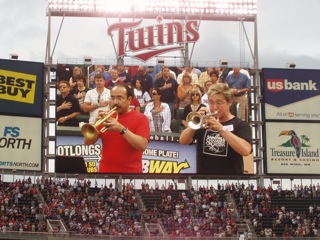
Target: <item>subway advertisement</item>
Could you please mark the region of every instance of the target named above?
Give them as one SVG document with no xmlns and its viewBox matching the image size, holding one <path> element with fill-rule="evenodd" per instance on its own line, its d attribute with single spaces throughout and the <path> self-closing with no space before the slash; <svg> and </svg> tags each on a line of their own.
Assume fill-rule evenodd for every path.
<svg viewBox="0 0 320 240">
<path fill-rule="evenodd" d="M 195 145 L 182 145 L 178 143 L 176 138 L 168 137 L 164 137 L 160 135 L 152 134 L 151 139 L 146 150 L 144 152 L 142 158 L 142 172 L 146 173 L 169 174 L 196 173 L 196 150 Z M 69 157 L 76 157 L 79 165 L 84 164 L 86 168 L 86 173 L 95 173 L 99 172 L 99 164 L 101 156 L 101 147 L 102 149 L 100 138 L 95 145 L 84 145 L 83 136 L 57 136 L 56 143 L 57 146 L 56 151 L 56 156 L 68 156 L 62 160 L 65 162 L 69 160 Z M 75 168 L 80 167 L 74 165 L 72 170 L 82 171 Z M 65 167 L 61 170 L 66 171 Z"/>
</svg>

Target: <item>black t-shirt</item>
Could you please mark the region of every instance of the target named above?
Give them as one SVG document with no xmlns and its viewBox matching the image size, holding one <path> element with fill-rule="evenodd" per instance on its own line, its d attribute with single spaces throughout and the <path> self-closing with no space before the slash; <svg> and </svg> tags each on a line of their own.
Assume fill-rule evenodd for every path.
<svg viewBox="0 0 320 240">
<path fill-rule="evenodd" d="M 125 83 L 125 84 L 133 82 L 132 81 L 132 79 L 129 73 L 123 72 L 124 73 L 119 73 L 118 75 L 118 79 Z"/>
<path fill-rule="evenodd" d="M 70 94 L 69 94 L 64 98 L 63 99 L 61 95 L 57 96 L 56 105 L 57 107 L 62 105 L 64 101 L 69 102 L 73 103 L 72 104 L 72 107 L 69 109 L 63 109 L 57 112 L 56 115 L 56 120 L 57 120 L 62 117 L 64 117 L 71 114 L 75 112 L 80 112 L 80 107 L 79 102 L 75 97 Z M 76 126 L 77 124 L 78 123 L 74 120 L 76 119 L 68 119 L 63 123 L 59 123 L 59 125 L 72 126 Z"/>
<path fill-rule="evenodd" d="M 160 88 L 164 86 L 166 82 L 166 84 L 172 83 L 171 84 L 173 85 L 169 88 L 165 88 L 167 89 L 162 90 L 161 101 L 164 102 L 169 103 L 174 101 L 175 99 L 175 95 L 177 92 L 178 84 L 176 80 L 171 78 L 170 78 L 166 81 L 161 77 L 156 80 L 154 86 L 156 88 Z"/>
<path fill-rule="evenodd" d="M 244 168 L 243 157 L 236 152 L 231 147 L 220 134 L 216 131 L 205 129 L 200 129 L 196 131 L 194 136 L 194 140 L 197 140 L 197 174 L 204 174 L 231 175 L 239 174 L 237 175 L 243 174 Z M 251 128 L 248 123 L 236 117 L 235 117 L 230 120 L 222 123 L 229 131 L 238 136 L 244 139 L 252 145 L 252 133 Z"/>
</svg>

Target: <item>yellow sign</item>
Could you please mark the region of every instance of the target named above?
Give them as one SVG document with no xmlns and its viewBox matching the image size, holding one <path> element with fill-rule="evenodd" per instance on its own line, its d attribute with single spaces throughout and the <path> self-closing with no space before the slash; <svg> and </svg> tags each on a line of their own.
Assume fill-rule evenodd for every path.
<svg viewBox="0 0 320 240">
<path fill-rule="evenodd" d="M 30 104 L 34 104 L 35 97 L 36 83 L 36 75 L 27 74 L 18 72 L 4 70 L 0 69 L 0 99 L 3 99 L 13 101 L 26 103 Z"/>
</svg>

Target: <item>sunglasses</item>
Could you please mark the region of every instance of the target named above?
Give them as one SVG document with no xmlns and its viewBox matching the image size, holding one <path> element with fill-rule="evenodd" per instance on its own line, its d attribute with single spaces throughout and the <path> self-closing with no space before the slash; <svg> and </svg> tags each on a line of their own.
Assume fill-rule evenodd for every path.
<svg viewBox="0 0 320 240">
<path fill-rule="evenodd" d="M 158 95 L 156 92 L 152 92 L 152 95 Z"/>
<path fill-rule="evenodd" d="M 198 94 L 191 94 L 191 96 L 201 96 Z"/>
</svg>

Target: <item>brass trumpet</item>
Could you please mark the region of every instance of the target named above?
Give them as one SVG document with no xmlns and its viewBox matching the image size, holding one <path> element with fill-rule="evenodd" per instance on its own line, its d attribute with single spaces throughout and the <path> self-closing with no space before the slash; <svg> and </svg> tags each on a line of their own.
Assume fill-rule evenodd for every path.
<svg viewBox="0 0 320 240">
<path fill-rule="evenodd" d="M 201 128 L 206 128 L 206 126 L 205 119 L 206 119 L 212 116 L 216 116 L 220 113 L 217 111 L 216 111 L 212 113 L 207 115 L 201 115 L 200 113 L 196 112 L 191 112 L 187 115 L 186 120 L 186 121 L 191 129 L 197 130 Z"/>
<path fill-rule="evenodd" d="M 116 119 L 118 119 L 118 115 L 117 110 L 116 112 L 117 107 L 115 107 L 109 111 L 105 116 L 97 121 L 95 122 L 97 123 L 91 124 L 87 123 L 82 126 L 81 128 L 81 132 L 84 137 L 84 138 L 92 140 L 97 139 L 99 134 L 104 132 L 108 129 L 107 128 L 106 126 L 98 130 L 99 125 L 100 126 L 109 118 L 114 114 L 116 114 Z"/>
</svg>

